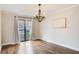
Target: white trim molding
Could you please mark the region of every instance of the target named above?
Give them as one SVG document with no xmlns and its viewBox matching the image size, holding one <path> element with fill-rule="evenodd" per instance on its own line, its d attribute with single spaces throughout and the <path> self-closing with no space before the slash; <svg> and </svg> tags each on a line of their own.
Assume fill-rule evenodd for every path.
<svg viewBox="0 0 79 59">
<path fill-rule="evenodd" d="M 61 43 L 56 42 L 48 40 L 43 40 L 45 41 L 56 44 L 67 48 L 77 51 L 79 51 L 79 49 L 78 48 L 74 48 L 70 46 L 61 44 Z"/>
</svg>

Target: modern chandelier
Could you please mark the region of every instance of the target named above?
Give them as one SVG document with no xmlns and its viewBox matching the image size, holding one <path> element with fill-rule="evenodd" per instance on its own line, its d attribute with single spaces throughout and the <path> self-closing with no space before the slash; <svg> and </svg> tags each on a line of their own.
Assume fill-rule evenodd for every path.
<svg viewBox="0 0 79 59">
<path fill-rule="evenodd" d="M 45 16 L 42 16 L 40 6 L 41 8 L 41 4 L 38 4 L 39 9 L 38 10 L 38 14 L 34 16 L 34 19 L 38 21 L 38 22 L 42 22 L 45 18 Z"/>
</svg>

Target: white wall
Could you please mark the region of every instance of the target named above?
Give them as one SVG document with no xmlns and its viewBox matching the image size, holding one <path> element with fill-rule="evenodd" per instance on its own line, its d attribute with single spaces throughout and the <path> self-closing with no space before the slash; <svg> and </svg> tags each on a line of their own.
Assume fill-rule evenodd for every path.
<svg viewBox="0 0 79 59">
<path fill-rule="evenodd" d="M 1 51 L 1 10 L 0 12 L 0 53 Z"/>
<path fill-rule="evenodd" d="M 32 24 L 33 28 L 32 26 L 32 40 L 39 39 L 40 39 L 40 23 L 38 21 L 34 20 Z"/>
<path fill-rule="evenodd" d="M 3 45 L 8 44 L 14 44 L 16 40 L 15 39 L 15 28 L 14 25 L 15 27 L 14 22 L 14 16 L 16 16 L 12 13 L 7 11 L 3 11 L 2 16 L 2 43 Z"/>
<path fill-rule="evenodd" d="M 68 9 L 64 9 L 61 11 L 54 13 L 56 12 L 52 13 L 52 11 L 48 12 L 49 13 L 51 14 L 45 17 L 47 18 L 40 24 L 41 35 L 41 39 L 54 43 L 67 47 L 72 49 L 77 50 L 79 51 L 79 6 L 75 7 L 69 8 Z M 61 18 L 62 17 L 66 17 L 67 19 L 67 28 L 61 29 L 57 29 L 53 28 L 53 20 L 57 18 Z"/>
</svg>

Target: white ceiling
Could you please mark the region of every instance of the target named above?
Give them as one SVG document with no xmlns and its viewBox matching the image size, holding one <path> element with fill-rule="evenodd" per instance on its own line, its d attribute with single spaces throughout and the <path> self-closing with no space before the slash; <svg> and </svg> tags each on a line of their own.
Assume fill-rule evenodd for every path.
<svg viewBox="0 0 79 59">
<path fill-rule="evenodd" d="M 31 15 L 30 16 L 35 14 L 36 12 L 37 14 L 38 6 L 37 4 L 1 4 L 0 7 L 1 10 L 5 10 L 16 13 L 16 14 L 23 15 L 29 15 L 27 16 Z M 50 11 L 53 12 L 60 10 L 64 9 L 62 8 L 67 8 L 72 6 L 76 6 L 72 4 L 42 4 L 41 8 L 44 13 L 46 14 L 50 12 Z"/>
</svg>

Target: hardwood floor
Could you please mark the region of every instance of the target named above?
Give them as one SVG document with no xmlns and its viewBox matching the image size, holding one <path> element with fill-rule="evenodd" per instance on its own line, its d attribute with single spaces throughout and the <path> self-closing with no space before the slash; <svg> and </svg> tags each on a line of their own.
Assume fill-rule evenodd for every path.
<svg viewBox="0 0 79 59">
<path fill-rule="evenodd" d="M 21 42 L 21 43 L 17 45 L 16 43 L 16 45 L 12 45 L 4 46 L 2 48 L 2 54 L 79 54 L 79 52 L 77 51 L 72 50 L 58 45 L 47 42 L 40 40 L 34 40 L 36 41 L 31 41 Z"/>
</svg>

